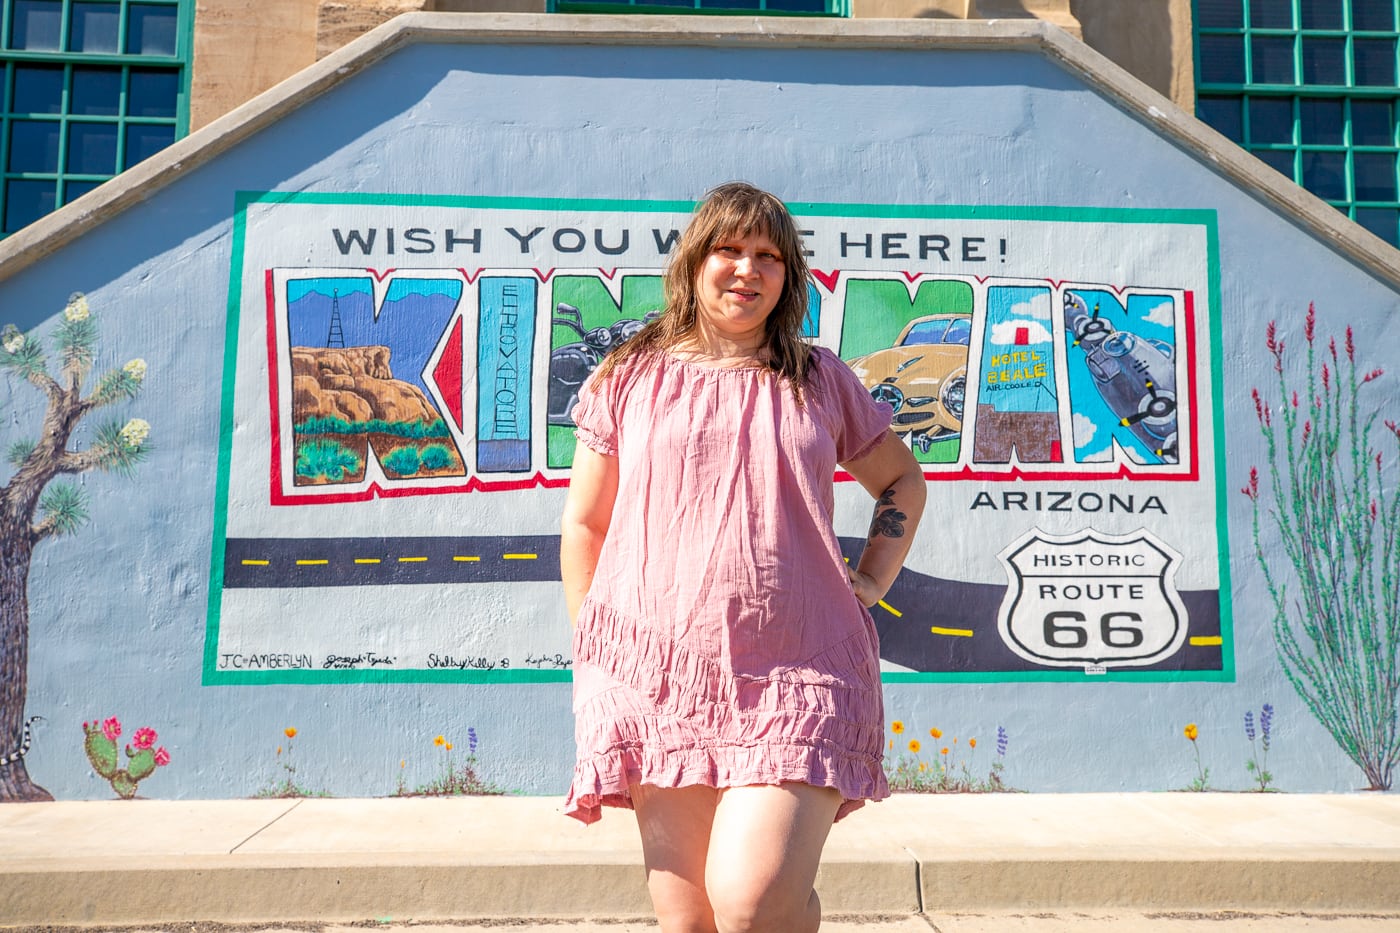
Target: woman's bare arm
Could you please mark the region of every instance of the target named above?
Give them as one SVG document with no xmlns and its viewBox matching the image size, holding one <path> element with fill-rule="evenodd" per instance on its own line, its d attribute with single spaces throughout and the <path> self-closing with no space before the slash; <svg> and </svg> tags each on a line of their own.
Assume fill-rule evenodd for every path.
<svg viewBox="0 0 1400 933">
<path fill-rule="evenodd" d="M 869 453 L 857 460 L 842 465 L 877 501 L 865 548 L 857 566 L 848 570 L 857 598 L 867 607 L 875 605 L 888 591 L 902 567 L 923 513 L 927 492 L 922 470 L 911 452 L 892 431 L 888 431 L 882 441 Z"/>
<path fill-rule="evenodd" d="M 618 461 L 616 457 L 600 454 L 581 443 L 576 446 L 568 495 L 561 524 L 560 564 L 569 621 L 574 624 L 580 606 L 591 585 L 601 548 L 611 521 L 618 484 Z"/>
</svg>

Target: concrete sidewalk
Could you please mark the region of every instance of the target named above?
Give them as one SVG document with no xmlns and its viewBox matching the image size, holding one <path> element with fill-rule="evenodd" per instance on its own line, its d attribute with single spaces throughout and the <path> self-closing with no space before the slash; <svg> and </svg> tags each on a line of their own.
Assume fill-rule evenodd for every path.
<svg viewBox="0 0 1400 933">
<path fill-rule="evenodd" d="M 635 824 L 628 812 L 608 811 L 600 823 L 587 828 L 561 815 L 559 798 L 456 798 L 62 802 L 0 805 L 0 925 L 133 925 L 198 920 L 262 922 L 496 918 L 621 920 L 649 915 Z M 899 796 L 859 811 L 833 829 L 817 884 L 828 915 L 903 917 L 996 912 L 1236 910 L 1400 914 L 1400 795 L 1172 794 Z"/>
</svg>

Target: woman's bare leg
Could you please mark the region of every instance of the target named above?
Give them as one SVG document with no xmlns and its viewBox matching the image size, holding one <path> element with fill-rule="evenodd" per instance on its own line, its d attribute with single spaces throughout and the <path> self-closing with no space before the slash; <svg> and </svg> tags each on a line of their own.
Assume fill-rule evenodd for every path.
<svg viewBox="0 0 1400 933">
<path fill-rule="evenodd" d="M 719 791 L 714 788 L 700 786 L 665 788 L 633 784 L 630 791 L 641 835 L 649 890 L 662 933 L 716 933 L 715 919 L 705 889 L 706 859 Z"/>
<path fill-rule="evenodd" d="M 843 798 L 837 790 L 798 783 L 759 785 L 721 789 L 709 834 L 709 849 L 705 862 L 705 887 L 719 933 L 815 933 L 820 924 L 820 902 L 813 888 L 823 846 Z"/>
</svg>

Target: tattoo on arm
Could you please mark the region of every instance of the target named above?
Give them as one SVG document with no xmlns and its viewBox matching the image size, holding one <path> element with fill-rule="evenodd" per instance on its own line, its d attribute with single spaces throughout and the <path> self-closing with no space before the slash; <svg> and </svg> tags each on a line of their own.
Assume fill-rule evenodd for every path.
<svg viewBox="0 0 1400 933">
<path fill-rule="evenodd" d="M 885 490 L 877 501 L 875 514 L 872 521 L 868 537 L 870 542 L 881 536 L 893 538 L 903 537 L 905 532 L 904 524 L 908 517 L 894 506 L 894 491 L 892 487 Z"/>
</svg>

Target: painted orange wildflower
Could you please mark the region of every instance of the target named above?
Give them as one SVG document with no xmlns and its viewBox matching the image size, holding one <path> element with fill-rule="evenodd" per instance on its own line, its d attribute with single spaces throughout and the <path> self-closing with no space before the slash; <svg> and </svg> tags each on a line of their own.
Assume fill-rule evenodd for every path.
<svg viewBox="0 0 1400 933">
<path fill-rule="evenodd" d="M 941 738 L 943 734 L 942 731 L 937 728 L 930 728 L 929 733 L 932 738 L 936 740 Z"/>
<path fill-rule="evenodd" d="M 944 746 L 941 750 L 941 754 L 945 756 L 949 755 L 949 748 Z"/>
<path fill-rule="evenodd" d="M 904 723 L 900 720 L 894 720 L 891 724 L 891 731 L 896 735 L 904 733 Z"/>
<path fill-rule="evenodd" d="M 453 744 L 450 742 L 445 742 L 445 750 L 450 752 L 453 748 Z"/>
<path fill-rule="evenodd" d="M 908 744 L 908 748 L 911 753 L 917 754 L 921 748 L 920 741 L 916 740 L 910 740 Z"/>
<path fill-rule="evenodd" d="M 284 733 L 288 739 L 294 738 L 297 734 L 298 730 L 294 727 L 287 727 L 284 731 Z"/>
<path fill-rule="evenodd" d="M 434 744 L 437 746 L 444 746 L 446 743 L 445 737 L 440 734 L 434 740 Z"/>
<path fill-rule="evenodd" d="M 975 749 L 977 744 L 976 738 L 969 738 L 969 746 Z"/>
<path fill-rule="evenodd" d="M 1189 723 L 1182 732 L 1189 741 L 1196 742 L 1198 735 L 1198 726 L 1194 723 Z"/>
</svg>

